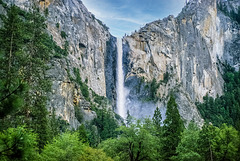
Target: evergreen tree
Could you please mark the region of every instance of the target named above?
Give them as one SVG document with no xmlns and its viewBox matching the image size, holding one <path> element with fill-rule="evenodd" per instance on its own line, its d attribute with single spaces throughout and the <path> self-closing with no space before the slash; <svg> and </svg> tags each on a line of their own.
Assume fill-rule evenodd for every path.
<svg viewBox="0 0 240 161">
<path fill-rule="evenodd" d="M 36 109 L 32 111 L 32 121 L 30 126 L 38 135 L 38 146 L 40 153 L 46 143 L 50 140 L 50 132 L 48 118 L 47 119 L 48 112 L 46 108 L 46 97 L 44 100 L 43 96 L 39 96 L 35 101 L 36 101 L 35 104 L 37 108 Z"/>
<path fill-rule="evenodd" d="M 28 127 L 33 128 L 35 132 L 37 132 L 39 136 L 38 142 L 40 150 L 48 140 L 49 127 L 48 114 L 46 107 L 46 93 L 51 86 L 48 79 L 45 78 L 45 73 L 47 69 L 46 65 L 49 59 L 49 56 L 52 51 L 45 43 L 48 38 L 45 29 L 46 29 L 45 20 L 41 15 L 38 8 L 34 8 L 28 13 L 21 10 L 17 7 L 13 5 L 9 9 L 6 16 L 2 16 L 3 24 L 3 28 L 0 29 L 0 57 L 1 61 L 0 68 L 0 113 L 1 125 L 5 125 L 1 129 L 26 123 Z M 11 114 L 7 119 L 4 119 L 5 116 Z"/>
<path fill-rule="evenodd" d="M 25 86 L 24 77 L 22 73 L 22 67 L 25 63 L 21 61 L 23 57 L 23 51 L 22 49 L 24 45 L 23 28 L 23 20 L 20 18 L 19 13 L 20 12 L 19 8 L 14 5 L 9 8 L 6 16 L 1 16 L 4 25 L 0 30 L 0 62 L 1 60 L 0 67 L 0 119 L 3 119 L 7 115 L 18 109 L 23 106 L 23 94 L 26 90 Z"/>
<path fill-rule="evenodd" d="M 112 137 L 117 137 L 118 133 L 118 132 L 114 130 L 119 127 L 115 119 L 112 115 L 112 113 L 108 110 L 104 108 L 102 109 L 96 109 L 97 117 L 92 121 L 92 125 L 94 125 L 96 126 L 98 130 L 98 134 L 99 134 L 101 139 L 104 140 L 105 140 Z"/>
<path fill-rule="evenodd" d="M 55 113 L 55 109 L 53 108 L 51 116 L 49 122 L 50 122 L 49 124 L 50 134 L 49 134 L 51 139 L 52 138 L 53 138 L 59 134 L 60 134 L 61 130 L 60 132 L 60 126 L 61 126 L 57 118 Z"/>
<path fill-rule="evenodd" d="M 23 71 L 25 78 L 26 82 L 30 88 L 29 92 L 25 96 L 25 106 L 22 112 L 25 113 L 25 119 L 29 119 L 26 117 L 31 117 L 32 121 L 31 121 L 29 126 L 34 129 L 35 132 L 39 135 L 38 144 L 39 150 L 41 150 L 50 138 L 49 120 L 48 116 L 48 112 L 46 108 L 46 100 L 47 102 L 46 94 L 49 90 L 51 86 L 49 79 L 45 78 L 47 67 L 46 65 L 48 61 L 51 52 L 49 48 L 44 44 L 48 36 L 45 32 L 46 26 L 44 17 L 40 13 L 38 7 L 34 7 L 26 16 L 27 21 L 25 25 L 27 37 L 27 41 L 25 51 L 25 60 L 23 60 L 25 64 Z"/>
<path fill-rule="evenodd" d="M 199 134 L 198 147 L 198 152 L 201 156 L 203 161 L 204 160 L 207 161 L 212 161 L 214 160 L 213 155 L 213 139 L 215 138 L 216 134 L 216 130 L 217 128 L 212 125 L 206 124 L 205 123 L 203 127 Z"/>
<path fill-rule="evenodd" d="M 129 110 L 127 110 L 126 124 L 128 126 L 133 123 L 133 118 L 130 114 Z"/>
<path fill-rule="evenodd" d="M 162 151 L 163 159 L 166 160 L 171 160 L 171 157 L 176 156 L 176 149 L 180 141 L 181 133 L 183 131 L 184 127 L 183 122 L 181 119 L 179 112 L 177 108 L 177 105 L 173 96 L 174 95 L 170 95 L 170 98 L 167 104 L 166 118 L 163 123 L 164 123 L 163 128 L 163 135 L 162 133 L 163 139 L 163 144 Z"/>
<path fill-rule="evenodd" d="M 79 136 L 79 140 L 83 143 L 88 144 L 88 140 L 87 133 L 83 124 L 80 126 L 79 126 L 78 130 Z"/>
<path fill-rule="evenodd" d="M 162 118 L 161 113 L 159 108 L 157 107 L 155 111 L 154 110 L 154 115 L 152 119 L 153 121 L 153 123 L 156 129 L 156 132 L 157 136 L 160 136 L 161 132 Z"/>
</svg>

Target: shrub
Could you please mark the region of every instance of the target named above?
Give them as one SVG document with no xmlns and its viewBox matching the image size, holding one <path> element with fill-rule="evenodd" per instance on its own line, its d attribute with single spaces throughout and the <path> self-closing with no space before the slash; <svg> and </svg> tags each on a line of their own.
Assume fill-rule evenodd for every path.
<svg viewBox="0 0 240 161">
<path fill-rule="evenodd" d="M 64 40 L 65 39 L 67 38 L 67 34 L 63 31 L 61 31 L 61 36 Z"/>
<path fill-rule="evenodd" d="M 59 30 L 60 24 L 59 23 L 56 23 L 56 26 Z"/>
</svg>

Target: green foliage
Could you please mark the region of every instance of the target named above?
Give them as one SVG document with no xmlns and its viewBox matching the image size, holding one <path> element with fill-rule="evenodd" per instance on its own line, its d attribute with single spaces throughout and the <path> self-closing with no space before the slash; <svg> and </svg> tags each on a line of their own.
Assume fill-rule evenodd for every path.
<svg viewBox="0 0 240 161">
<path fill-rule="evenodd" d="M 100 105 L 106 104 L 107 102 L 107 98 L 103 96 L 100 96 L 97 94 L 92 90 L 92 97 L 94 98 L 94 102 Z"/>
<path fill-rule="evenodd" d="M 44 76 L 48 68 L 47 64 L 51 56 L 55 54 L 65 54 L 66 51 L 64 51 L 50 38 L 46 32 L 45 18 L 39 13 L 39 9 L 34 6 L 34 7 L 27 12 L 23 11 L 14 5 L 13 5 L 7 9 L 7 16 L 1 15 L 1 18 L 3 22 L 3 26 L 0 30 L 0 94 L 0 130 L 6 129 L 9 127 L 16 127 L 17 125 L 25 123 L 27 127 L 33 129 L 38 135 L 37 141 L 39 152 L 43 148 L 46 143 L 52 137 L 58 133 L 55 126 L 55 132 L 50 132 L 50 129 L 53 129 L 53 125 L 48 117 L 48 112 L 46 108 L 46 104 L 47 100 L 46 93 L 50 90 L 51 86 L 50 80 Z"/>
<path fill-rule="evenodd" d="M 68 41 L 65 41 L 64 46 L 64 52 L 67 53 L 68 53 L 69 49 L 69 45 Z"/>
<path fill-rule="evenodd" d="M 103 151 L 98 149 L 94 149 L 90 147 L 85 147 L 83 150 L 83 155 L 81 155 L 78 159 L 78 161 L 114 161 L 111 158 L 106 155 Z"/>
<path fill-rule="evenodd" d="M 197 151 L 198 147 L 199 134 L 200 130 L 193 122 L 191 122 L 188 127 L 189 128 L 185 129 L 181 135 L 181 140 L 176 149 L 177 155 L 177 156 L 172 158 L 175 160 L 180 161 L 193 161 L 191 160 L 197 161 L 201 161 L 202 159 L 200 155 L 199 155 Z"/>
<path fill-rule="evenodd" d="M 239 72 L 234 71 L 234 69 L 229 66 L 226 66 L 225 75 L 224 73 L 223 77 L 225 81 L 224 89 L 224 93 L 225 94 L 220 97 L 218 97 L 214 100 L 213 98 L 207 96 L 203 97 L 204 101 L 201 105 L 201 103 L 197 103 L 197 106 L 202 116 L 207 122 L 211 122 L 216 126 L 220 127 L 223 123 L 227 123 L 228 125 L 232 125 L 239 130 L 240 128 L 240 117 L 239 119 L 240 111 L 240 101 L 239 97 L 240 93 L 240 72 L 238 71 Z"/>
<path fill-rule="evenodd" d="M 81 110 L 78 106 L 74 106 L 75 116 L 80 123 L 81 123 L 83 118 L 83 114 Z"/>
<path fill-rule="evenodd" d="M 56 23 L 56 28 L 58 28 L 59 30 L 60 24 L 58 23 Z"/>
<path fill-rule="evenodd" d="M 169 80 L 170 79 L 170 75 L 167 71 L 165 74 L 164 72 L 164 78 L 162 82 L 166 84 Z"/>
<path fill-rule="evenodd" d="M 220 2 L 218 5 L 218 9 L 220 9 L 225 15 L 230 17 L 232 20 L 237 21 L 240 25 L 240 8 L 239 6 L 237 12 L 233 11 L 235 10 L 233 9 L 229 12 L 226 5 L 224 5 Z"/>
<path fill-rule="evenodd" d="M 7 9 L 7 4 L 2 1 L 4 0 L 0 0 L 0 4 L 6 9 Z"/>
<path fill-rule="evenodd" d="M 83 143 L 88 144 L 88 139 L 86 130 L 84 125 L 82 124 L 83 125 L 79 126 L 78 130 L 79 136 L 79 140 Z"/>
<path fill-rule="evenodd" d="M 208 124 L 204 124 L 204 127 L 203 125 L 202 129 L 199 134 L 198 145 L 198 155 L 199 153 L 202 159 L 208 161 L 213 160 L 213 141 L 216 135 L 216 127 L 213 126 Z"/>
<path fill-rule="evenodd" d="M 97 126 L 96 126 L 91 123 L 86 123 L 86 130 L 89 143 L 90 146 L 93 147 L 97 147 L 97 146 L 100 142 L 100 137 L 99 135 Z"/>
<path fill-rule="evenodd" d="M 170 95 L 170 98 L 167 104 L 166 118 L 163 123 L 164 123 L 163 130 L 163 135 L 162 133 L 163 138 L 162 143 L 163 141 L 162 153 L 164 161 L 165 160 L 170 160 L 170 158 L 176 155 L 176 148 L 178 145 L 180 141 L 180 137 L 182 132 L 184 128 L 183 122 L 181 119 L 179 112 L 177 108 L 177 105 L 173 96 L 174 95 Z"/>
<path fill-rule="evenodd" d="M 114 139 L 109 139 L 103 142 L 99 145 L 99 148 L 103 149 L 106 153 L 106 154 L 114 159 L 114 160 L 119 161 L 125 160 L 128 161 L 146 161 L 157 160 L 158 156 L 157 150 L 158 148 L 158 144 L 156 144 L 157 137 L 153 136 L 149 131 L 149 126 L 146 126 L 146 124 L 147 123 L 138 121 L 136 125 L 134 124 L 133 124 L 129 127 L 121 126 L 118 130 L 121 134 L 118 138 Z"/>
<path fill-rule="evenodd" d="M 32 121 L 29 126 L 38 134 L 38 140 L 37 138 L 39 151 L 41 151 L 46 143 L 50 140 L 50 136 L 49 134 L 50 132 L 47 115 L 48 115 L 48 112 L 46 108 L 46 98 L 42 98 L 40 95 L 36 100 L 35 105 L 32 110 L 32 117 L 33 117 Z"/>
<path fill-rule="evenodd" d="M 90 102 L 89 93 L 88 86 L 83 82 L 82 81 L 81 76 L 80 78 L 80 73 L 78 68 L 74 68 L 74 73 L 76 77 L 76 81 L 75 79 L 76 82 L 80 87 L 82 94 L 88 102 L 89 100 Z"/>
<path fill-rule="evenodd" d="M 149 84 L 145 87 L 149 89 L 149 95 L 146 99 L 146 101 L 157 101 L 158 97 L 157 99 L 157 91 L 160 85 L 160 83 L 157 83 L 156 79 L 154 77 L 153 80 L 149 83 L 147 83 Z"/>
<path fill-rule="evenodd" d="M 96 118 L 92 121 L 92 125 L 95 125 L 97 127 L 99 136 L 100 136 L 101 140 L 105 140 L 109 138 L 117 137 L 118 133 L 118 132 L 114 130 L 119 127 L 118 126 L 117 122 L 113 116 L 114 116 L 110 111 L 105 109 L 106 108 L 100 109 L 96 109 L 98 108 L 94 109 L 97 114 L 97 118 Z"/>
<path fill-rule="evenodd" d="M 44 11 L 45 18 L 46 17 L 49 15 L 49 11 L 47 7 Z"/>
<path fill-rule="evenodd" d="M 69 123 L 65 120 L 61 119 L 63 118 L 58 117 L 57 122 L 58 127 L 61 133 L 62 132 L 63 133 L 68 131 L 69 127 Z"/>
<path fill-rule="evenodd" d="M 16 128 L 10 128 L 1 132 L 0 133 L 0 159 L 1 161 L 25 160 L 32 160 L 36 159 L 37 155 L 38 155 L 36 151 L 36 144 L 37 146 L 36 138 L 37 136 L 30 130 L 28 130 L 24 127 L 18 127 Z"/>
<path fill-rule="evenodd" d="M 82 85 L 80 87 L 81 90 L 83 95 L 86 99 L 87 100 L 91 99 L 89 97 L 89 93 L 88 86 L 84 83 L 82 83 Z"/>
<path fill-rule="evenodd" d="M 67 50 L 63 49 L 57 45 L 55 41 L 54 42 L 51 36 L 50 38 L 47 34 L 45 38 L 43 41 L 44 45 L 46 45 L 48 49 L 49 48 L 53 53 L 53 57 L 58 58 L 62 58 L 63 56 L 67 56 L 68 54 Z"/>
<path fill-rule="evenodd" d="M 158 89 L 160 84 L 158 83 L 157 82 L 155 78 L 154 78 L 151 83 L 150 86 L 150 97 L 153 98 L 154 101 L 156 99 L 157 89 Z"/>
<path fill-rule="evenodd" d="M 134 119 L 130 114 L 129 110 L 127 110 L 126 124 L 128 126 L 129 126 L 133 123 Z"/>
<path fill-rule="evenodd" d="M 162 127 L 161 129 L 162 122 L 162 118 L 161 113 L 159 108 L 157 107 L 155 111 L 154 110 L 154 115 L 152 119 L 153 121 L 153 123 L 156 129 L 158 137 L 160 135 L 161 131 Z"/>
<path fill-rule="evenodd" d="M 78 160 L 78 158 L 80 158 L 83 153 L 83 150 L 84 146 L 79 140 L 78 133 L 74 133 L 72 134 L 68 132 L 54 138 L 52 142 L 47 144 L 44 148 L 40 156 L 41 160 L 50 161 L 55 161 L 53 160 L 59 161 L 57 160 L 61 161 Z"/>
<path fill-rule="evenodd" d="M 59 134 L 60 134 L 60 131 L 61 133 L 59 126 L 60 128 L 60 125 L 57 118 L 55 112 L 55 110 L 54 107 L 51 115 L 49 119 L 49 127 L 50 125 L 49 131 L 50 133 L 49 134 L 50 138 L 53 138 Z"/>
<path fill-rule="evenodd" d="M 74 81 L 74 80 L 70 73 L 69 69 L 67 69 L 68 79 L 69 77 L 70 81 Z"/>
<path fill-rule="evenodd" d="M 229 126 L 229 127 L 225 124 L 223 124 L 219 130 L 217 127 L 216 131 L 216 135 L 213 141 L 212 147 L 213 147 L 214 160 L 240 160 L 238 150 L 240 143 L 238 131 L 233 128 L 234 127 Z"/>
<path fill-rule="evenodd" d="M 0 30 L 0 62 L 1 60 L 0 69 L 0 119 L 4 118 L 7 115 L 17 110 L 23 106 L 23 94 L 27 91 L 24 87 L 26 81 L 23 81 L 24 77 L 22 74 L 20 76 L 21 68 L 25 65 L 24 61 L 22 61 L 22 57 L 24 57 L 24 52 L 21 50 L 24 46 L 24 40 L 26 36 L 23 33 L 24 28 L 24 24 L 23 20 L 19 16 L 20 11 L 18 7 L 12 6 L 8 11 L 6 16 L 2 16 L 3 26 Z"/>
<path fill-rule="evenodd" d="M 61 31 L 61 36 L 64 40 L 65 39 L 67 38 L 67 34 L 63 31 Z"/>
</svg>

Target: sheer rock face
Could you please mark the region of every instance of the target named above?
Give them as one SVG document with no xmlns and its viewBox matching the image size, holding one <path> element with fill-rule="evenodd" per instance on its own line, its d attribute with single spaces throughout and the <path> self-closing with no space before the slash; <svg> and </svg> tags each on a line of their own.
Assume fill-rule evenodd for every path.
<svg viewBox="0 0 240 161">
<path fill-rule="evenodd" d="M 214 97 L 223 93 L 223 84 L 221 63 L 227 62 L 238 70 L 240 59 L 240 27 L 238 23 L 234 21 L 224 13 L 217 9 L 217 3 L 225 5 L 228 11 L 232 11 L 236 12 L 240 4 L 239 0 L 226 1 L 224 0 L 210 0 L 187 0 L 187 4 L 176 18 L 172 16 L 148 24 L 137 32 L 129 36 L 123 38 L 123 58 L 125 74 L 125 85 L 128 89 L 127 107 L 133 116 L 139 117 L 152 115 L 156 107 L 162 107 L 164 114 L 164 108 L 168 99 L 168 96 L 172 91 L 175 95 L 181 117 L 188 123 L 191 119 L 201 125 L 203 121 L 195 105 L 196 101 L 202 101 L 203 96 L 207 94 Z M 88 86 L 99 95 L 108 97 L 113 103 L 113 107 L 115 106 L 116 94 L 115 81 L 116 83 L 116 38 L 111 35 L 105 26 L 90 13 L 80 0 L 17 0 L 13 2 L 23 9 L 28 10 L 35 4 L 40 6 L 43 12 L 48 10 L 47 23 L 49 33 L 59 46 L 64 47 L 67 41 L 69 45 L 69 56 L 62 58 L 53 58 L 49 64 L 50 68 L 46 74 L 52 81 L 52 90 L 49 94 L 48 108 L 51 112 L 55 108 L 56 115 L 69 122 L 72 128 L 77 128 L 80 124 L 75 115 L 75 108 L 79 108 L 84 114 L 83 120 L 91 120 L 97 115 L 93 112 L 88 110 L 90 106 L 89 102 L 85 100 L 79 87 L 71 78 L 75 79 L 74 68 L 79 69 L 81 78 L 83 82 L 86 80 Z M 159 98 L 156 103 L 145 99 L 151 95 L 151 91 L 145 86 L 154 79 L 161 83 L 155 95 Z M 12 3 L 12 0 L 3 0 L 9 4 Z M 65 39 L 63 35 L 67 35 Z"/>
<path fill-rule="evenodd" d="M 49 34 L 57 44 L 64 49 L 66 42 L 69 44 L 69 55 L 60 59 L 53 58 L 50 63 L 50 69 L 47 73 L 47 75 L 52 81 L 52 90 L 49 96 L 48 108 L 50 111 L 55 110 L 56 115 L 67 121 L 73 128 L 77 128 L 80 123 L 76 118 L 75 115 L 74 105 L 82 111 L 90 107 L 90 103 L 85 100 L 78 85 L 69 79 L 71 76 L 75 80 L 74 68 L 79 69 L 81 78 L 83 82 L 86 82 L 90 90 L 91 89 L 100 96 L 108 96 L 111 100 L 115 97 L 112 91 L 115 91 L 114 79 L 115 67 L 113 70 L 116 54 L 116 38 L 110 34 L 107 27 L 100 21 L 96 19 L 94 15 L 90 13 L 80 0 L 44 0 L 40 1 L 36 0 L 18 0 L 13 3 L 25 10 L 29 10 L 34 4 L 39 5 L 43 13 L 47 13 L 47 27 Z M 83 119 L 84 121 L 93 119 L 96 115 L 94 112 L 85 110 Z M 9 4 L 13 1 L 5 0 Z M 63 35 L 67 35 L 65 39 Z M 107 87 L 112 90 L 107 90 Z M 90 93 L 90 99 L 91 97 L 91 91 Z"/>
<path fill-rule="evenodd" d="M 203 96 L 207 95 L 215 97 L 223 93 L 223 80 L 221 74 L 221 62 L 227 62 L 232 66 L 238 68 L 239 58 L 240 28 L 238 23 L 232 20 L 217 9 L 217 4 L 216 0 L 191 0 L 183 9 L 176 19 L 172 16 L 148 24 L 137 32 L 124 38 L 124 49 L 126 81 L 126 85 L 131 93 L 138 95 L 135 97 L 129 96 L 130 102 L 137 102 L 147 91 L 141 90 L 136 93 L 136 86 L 142 86 L 131 83 L 140 78 L 145 80 L 145 82 L 151 82 L 154 78 L 159 82 L 165 78 L 167 72 L 169 76 L 167 83 L 162 83 L 158 89 L 157 94 L 162 99 L 152 108 L 156 108 L 157 105 L 164 107 L 166 106 L 167 97 L 172 90 L 175 94 L 179 109 L 182 118 L 188 122 L 192 120 L 196 121 L 200 126 L 203 122 L 195 106 L 196 101 L 202 101 Z M 128 107 L 131 113 L 132 108 Z"/>
<path fill-rule="evenodd" d="M 58 90 L 57 94 L 52 94 L 50 98 L 54 98 L 59 94 L 59 101 L 63 101 L 59 106 L 56 99 L 52 99 L 49 105 L 49 107 L 57 109 L 60 115 L 66 120 L 75 128 L 77 127 L 79 123 L 77 123 L 74 112 L 74 106 L 86 109 L 90 106 L 84 98 L 81 93 L 78 86 L 73 86 L 71 81 L 69 85 L 69 75 L 74 78 L 76 78 L 73 71 L 74 67 L 79 69 L 82 81 L 87 83 L 88 87 L 101 96 L 106 96 L 108 95 L 111 100 L 113 97 L 112 93 L 108 91 L 106 87 L 114 87 L 111 81 L 114 82 L 113 75 L 111 67 L 114 64 L 116 47 L 114 43 L 117 40 L 109 33 L 108 29 L 87 10 L 80 0 L 54 0 L 48 7 L 49 13 L 47 21 L 48 21 L 48 29 L 51 34 L 58 45 L 64 48 L 65 40 L 69 43 L 69 54 L 65 60 L 52 60 L 53 68 L 51 74 L 55 73 L 55 71 L 63 70 L 59 74 L 64 76 L 65 78 L 58 81 L 52 76 L 53 84 L 53 90 Z M 83 120 L 89 120 L 89 118 L 94 118 L 95 114 L 90 111 L 84 112 L 84 116 Z M 66 33 L 67 37 L 66 39 L 62 38 L 61 35 L 62 30 Z M 57 64 L 63 65 L 64 61 L 67 66 L 58 69 Z M 76 104 L 72 101 L 75 99 L 80 103 Z M 68 69 L 69 74 L 67 72 Z"/>
</svg>

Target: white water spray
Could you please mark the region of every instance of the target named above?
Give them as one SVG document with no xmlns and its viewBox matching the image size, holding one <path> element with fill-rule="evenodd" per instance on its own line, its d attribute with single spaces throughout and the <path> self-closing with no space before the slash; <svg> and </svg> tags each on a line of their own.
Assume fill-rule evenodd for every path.
<svg viewBox="0 0 240 161">
<path fill-rule="evenodd" d="M 122 47 L 122 40 L 121 38 L 117 38 L 117 47 L 118 51 L 117 60 L 117 113 L 122 117 L 125 119 L 126 119 L 126 109 L 125 105 L 126 99 L 124 85 L 124 76 L 123 67 L 122 58 L 123 54 Z"/>
</svg>

